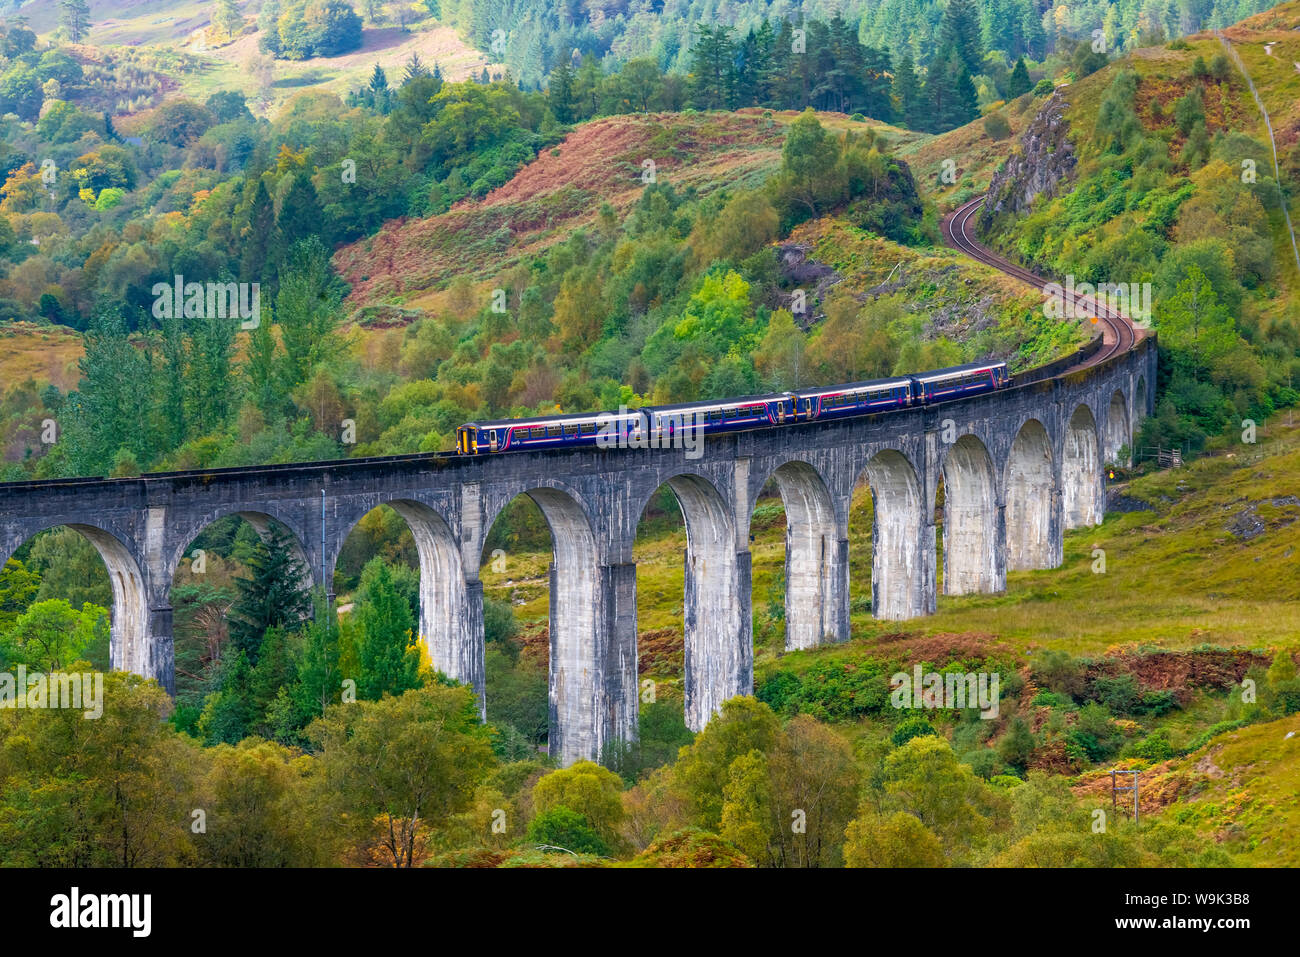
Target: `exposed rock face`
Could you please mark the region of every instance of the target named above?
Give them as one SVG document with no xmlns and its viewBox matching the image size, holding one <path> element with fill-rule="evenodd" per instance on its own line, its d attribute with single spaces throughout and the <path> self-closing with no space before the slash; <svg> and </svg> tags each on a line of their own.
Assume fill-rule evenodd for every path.
<svg viewBox="0 0 1300 957">
<path fill-rule="evenodd" d="M 1062 182 L 1072 179 L 1077 161 L 1073 146 L 1068 137 L 1069 125 L 1064 114 L 1069 105 L 1059 90 L 1048 99 L 1022 135 L 1017 149 L 994 175 L 979 222 L 979 232 L 984 233 L 995 218 L 1005 213 L 1017 216 L 1024 215 L 1039 195 L 1054 196 Z"/>
<path fill-rule="evenodd" d="M 788 242 L 779 245 L 777 251 L 779 268 L 782 281 L 803 291 L 806 301 L 803 313 L 796 313 L 796 320 L 806 327 L 825 317 L 821 307 L 830 289 L 844 278 L 830 266 L 810 258 L 812 246 L 806 243 Z M 776 308 L 785 308 L 794 311 L 793 293 L 788 294 L 778 291 L 769 304 Z"/>
</svg>

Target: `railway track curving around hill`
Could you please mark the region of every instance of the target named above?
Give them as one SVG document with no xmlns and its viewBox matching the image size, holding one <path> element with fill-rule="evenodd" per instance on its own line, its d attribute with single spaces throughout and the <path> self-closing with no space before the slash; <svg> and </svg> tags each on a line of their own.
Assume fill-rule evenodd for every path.
<svg viewBox="0 0 1300 957">
<path fill-rule="evenodd" d="M 973 237 L 971 231 L 971 219 L 986 200 L 981 196 L 969 201 L 944 218 L 941 229 L 945 240 L 949 245 L 970 257 L 1024 282 L 1043 290 L 1052 282 L 994 252 Z M 1072 306 L 1083 305 L 1101 326 L 1103 341 L 1102 348 L 1082 359 L 1067 372 L 1094 365 L 1133 349 L 1143 334 L 1128 316 L 1091 296 L 1081 296 L 1063 288 L 1062 295 Z"/>
</svg>

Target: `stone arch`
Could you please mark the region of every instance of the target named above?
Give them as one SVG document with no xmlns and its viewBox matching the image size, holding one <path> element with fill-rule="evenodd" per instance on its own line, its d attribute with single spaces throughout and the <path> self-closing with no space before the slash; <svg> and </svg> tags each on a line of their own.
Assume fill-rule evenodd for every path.
<svg viewBox="0 0 1300 957">
<path fill-rule="evenodd" d="M 923 504 L 917 472 L 907 457 L 899 451 L 888 449 L 877 453 L 863 468 L 873 495 L 872 561 L 871 587 L 873 616 L 880 619 L 901 620 L 928 614 L 935 609 L 927 601 L 925 551 L 922 546 Z"/>
<path fill-rule="evenodd" d="M 460 550 L 450 526 L 440 513 L 428 505 L 412 499 L 394 499 L 379 503 L 392 508 L 410 529 L 415 543 L 419 567 L 419 635 L 427 658 L 435 669 L 458 681 L 470 684 L 481 694 L 483 690 L 483 650 L 481 640 L 475 644 L 466 614 L 466 586 Z M 339 559 L 338 554 L 347 538 L 347 533 L 340 538 L 327 575 L 331 577 Z M 349 527 L 349 534 L 364 515 Z"/>
<path fill-rule="evenodd" d="M 681 473 L 666 481 L 676 498 L 685 521 L 687 539 L 684 592 L 684 689 L 686 726 L 699 732 L 727 699 L 753 691 L 753 653 L 749 605 L 750 572 L 747 553 L 738 553 L 734 517 L 719 490 L 707 479 L 697 474 Z"/>
<path fill-rule="evenodd" d="M 596 540 L 586 512 L 569 492 L 549 486 L 525 492 L 540 509 L 551 531 L 553 554 L 550 577 L 549 726 L 548 750 L 564 767 L 579 760 L 598 758 L 603 741 L 599 717 L 600 693 L 597 652 L 603 629 L 599 584 L 600 578 Z"/>
<path fill-rule="evenodd" d="M 1005 565 L 1001 559 L 1002 545 L 999 534 L 998 499 L 996 477 L 991 457 L 984 443 L 971 433 L 960 437 L 948 451 L 943 464 L 945 494 L 944 519 L 944 592 L 950 595 L 999 592 L 1005 589 Z"/>
<path fill-rule="evenodd" d="M 818 471 L 808 463 L 796 460 L 783 463 L 770 476 L 781 497 L 786 517 L 786 593 L 785 598 L 786 650 L 813 648 L 828 639 L 834 641 L 847 639 L 847 622 L 839 622 L 837 610 L 847 593 L 847 566 L 840 542 L 834 504 L 826 484 Z"/>
<path fill-rule="evenodd" d="M 1119 454 L 1121 449 L 1131 444 L 1129 424 L 1130 416 L 1128 405 L 1122 392 L 1117 389 L 1112 393 L 1108 407 L 1105 432 L 1104 461 L 1122 465 L 1127 463 L 1119 462 Z"/>
<path fill-rule="evenodd" d="M 1066 530 L 1101 524 L 1104 512 L 1102 495 L 1097 424 L 1091 409 L 1084 403 L 1075 409 L 1066 428 L 1062 458 L 1062 495 L 1063 519 Z"/>
<path fill-rule="evenodd" d="M 288 532 L 293 555 L 304 568 L 303 587 L 309 591 L 318 583 L 317 572 L 299 529 L 292 523 L 268 511 L 251 509 L 236 509 L 205 516 L 202 521 L 186 529 L 177 536 L 175 545 L 166 567 L 166 584 L 170 585 L 191 543 L 212 525 L 232 514 L 237 516 L 249 524 L 261 538 L 266 539 L 271 523 L 278 524 Z"/>
<path fill-rule="evenodd" d="M 165 650 L 155 646 L 150 634 L 150 603 L 149 592 L 142 568 L 131 547 L 114 533 L 88 523 L 59 523 L 34 530 L 23 541 L 29 540 L 36 535 L 60 527 L 67 527 L 77 532 L 95 548 L 107 570 L 112 592 L 113 603 L 110 628 L 110 662 L 113 670 L 131 672 L 146 678 L 155 678 L 170 691 L 171 662 Z M 10 556 L 3 554 L 0 558 L 0 568 Z"/>
<path fill-rule="evenodd" d="M 158 584 L 161 593 L 159 601 L 165 607 L 154 609 L 153 615 L 156 645 L 161 634 L 165 634 L 167 651 L 166 678 L 159 677 L 172 695 L 176 693 L 175 657 L 176 639 L 172 605 L 174 588 L 186 557 L 195 558 L 195 552 L 190 548 L 216 524 L 235 517 L 248 524 L 261 540 L 266 541 L 272 524 L 279 526 L 286 534 L 290 552 L 302 569 L 298 587 L 311 596 L 316 587 L 326 581 L 305 545 L 298 527 L 272 512 L 250 509 L 233 509 L 202 516 L 200 520 L 168 534 L 167 539 L 172 544 L 171 553 L 162 555 L 164 577 Z M 226 608 L 225 617 L 228 625 L 230 608 Z M 306 615 L 311 616 L 314 610 L 309 605 Z"/>
<path fill-rule="evenodd" d="M 1057 529 L 1056 514 L 1059 502 L 1056 486 L 1051 440 L 1043 424 L 1036 419 L 1029 419 L 1022 426 L 1012 444 L 1005 471 L 1006 570 L 1030 570 L 1056 567 L 1061 562 L 1061 540 Z"/>
</svg>

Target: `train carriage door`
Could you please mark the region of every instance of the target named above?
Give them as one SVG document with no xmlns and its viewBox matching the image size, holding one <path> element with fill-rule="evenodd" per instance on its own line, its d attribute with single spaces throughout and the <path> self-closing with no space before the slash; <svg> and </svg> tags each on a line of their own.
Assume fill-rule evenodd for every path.
<svg viewBox="0 0 1300 957">
<path fill-rule="evenodd" d="M 494 453 L 498 451 L 498 434 L 496 430 L 489 430 L 489 444 L 490 452 Z"/>
</svg>

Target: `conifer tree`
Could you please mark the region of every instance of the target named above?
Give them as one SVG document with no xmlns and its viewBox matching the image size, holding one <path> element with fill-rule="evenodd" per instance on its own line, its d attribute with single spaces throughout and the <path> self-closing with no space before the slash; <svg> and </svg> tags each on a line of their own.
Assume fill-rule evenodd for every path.
<svg viewBox="0 0 1300 957">
<path fill-rule="evenodd" d="M 568 124 L 574 122 L 577 105 L 574 86 L 574 74 L 567 58 L 562 58 L 550 75 L 548 98 L 552 112 L 559 123 Z"/>
<path fill-rule="evenodd" d="M 925 127 L 926 112 L 921 83 L 916 73 L 910 52 L 904 50 L 894 70 L 892 94 L 896 104 L 895 108 L 904 125 L 912 129 L 921 130 Z"/>
<path fill-rule="evenodd" d="M 60 0 L 60 22 L 67 31 L 71 43 L 80 43 L 89 31 L 91 26 L 89 5 L 87 0 Z"/>
<path fill-rule="evenodd" d="M 941 20 L 938 40 L 941 48 L 954 48 L 962 62 L 968 75 L 981 73 L 983 56 L 980 24 L 977 10 L 972 0 L 949 0 Z"/>
<path fill-rule="evenodd" d="M 310 611 L 309 595 L 302 589 L 306 568 L 294 554 L 291 535 L 279 524 L 270 522 L 264 536 L 257 539 L 247 563 L 251 577 L 237 579 L 238 594 L 230 612 L 230 636 L 233 646 L 243 653 L 251 666 L 255 667 L 267 629 L 277 626 L 295 627 Z"/>
<path fill-rule="evenodd" d="M 1008 100 L 1022 95 L 1032 90 L 1032 84 L 1023 57 L 1019 57 L 1008 79 L 1006 94 Z"/>
<path fill-rule="evenodd" d="M 414 621 L 409 602 L 396 587 L 389 567 L 380 559 L 366 569 L 356 608 L 357 623 L 361 633 L 357 650 L 360 669 L 357 684 L 358 697 L 368 700 L 378 700 L 386 693 L 396 695 L 419 686 L 420 651 L 414 640 Z"/>
</svg>

